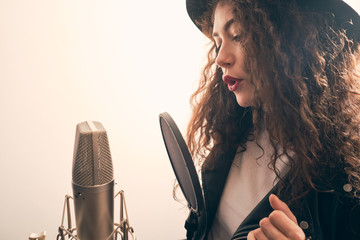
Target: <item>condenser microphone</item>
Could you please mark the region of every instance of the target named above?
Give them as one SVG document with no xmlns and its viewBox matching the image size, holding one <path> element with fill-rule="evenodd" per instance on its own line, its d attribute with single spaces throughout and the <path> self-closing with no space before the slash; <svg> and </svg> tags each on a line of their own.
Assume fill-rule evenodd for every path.
<svg viewBox="0 0 360 240">
<path fill-rule="evenodd" d="M 98 240 L 113 239 L 113 237 L 108 238 L 112 233 L 114 229 L 114 180 L 113 167 L 109 145 L 106 131 L 100 122 L 90 121 L 77 124 L 74 151 L 72 171 L 72 181 L 77 237 L 81 240 Z"/>
</svg>

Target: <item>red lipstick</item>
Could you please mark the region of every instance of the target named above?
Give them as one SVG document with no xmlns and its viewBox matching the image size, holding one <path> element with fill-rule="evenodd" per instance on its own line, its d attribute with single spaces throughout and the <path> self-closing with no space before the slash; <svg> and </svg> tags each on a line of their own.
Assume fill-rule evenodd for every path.
<svg viewBox="0 0 360 240">
<path fill-rule="evenodd" d="M 224 77 L 223 75 L 223 81 L 228 84 L 228 89 L 232 92 L 236 91 L 236 90 L 241 82 L 244 80 L 242 79 L 235 78 L 229 75 L 225 75 Z"/>
</svg>

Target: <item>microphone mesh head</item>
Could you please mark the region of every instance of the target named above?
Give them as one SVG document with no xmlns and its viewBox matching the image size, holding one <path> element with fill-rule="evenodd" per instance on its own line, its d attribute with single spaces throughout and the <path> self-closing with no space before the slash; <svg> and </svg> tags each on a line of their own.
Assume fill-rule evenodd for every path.
<svg viewBox="0 0 360 240">
<path fill-rule="evenodd" d="M 72 175 L 73 183 L 83 186 L 92 186 L 105 184 L 111 182 L 113 179 L 113 167 L 109 145 L 108 139 L 106 131 L 100 122 L 87 121 L 78 124 L 76 130 Z"/>
</svg>

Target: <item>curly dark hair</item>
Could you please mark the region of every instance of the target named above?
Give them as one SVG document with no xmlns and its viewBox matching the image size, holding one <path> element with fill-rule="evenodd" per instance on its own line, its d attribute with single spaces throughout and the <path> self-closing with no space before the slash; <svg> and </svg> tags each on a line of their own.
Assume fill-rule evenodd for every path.
<svg viewBox="0 0 360 240">
<path fill-rule="evenodd" d="M 275 150 L 271 160 L 271 166 L 275 169 L 275 173 L 280 177 L 275 165 L 279 155 L 284 154 L 289 158 L 291 167 L 287 184 L 281 178 L 280 185 L 282 190 L 291 189 L 292 200 L 306 195 L 311 188 L 315 189 L 319 186 L 331 187 L 329 183 L 344 175 L 352 186 L 355 197 L 359 198 L 360 186 L 360 90 L 359 80 L 360 44 L 347 36 L 345 30 L 337 26 L 333 15 L 327 12 L 313 11 L 303 6 L 299 6 L 293 1 L 268 0 L 264 1 L 238 0 L 214 0 L 210 11 L 204 15 L 200 23 L 203 31 L 212 41 L 207 63 L 205 67 L 197 91 L 192 95 L 193 113 L 187 129 L 187 142 L 193 157 L 204 169 L 214 167 L 216 154 L 241 146 L 241 150 L 245 150 L 247 141 L 256 137 L 262 125 L 266 127 Z M 245 67 L 255 88 L 255 106 L 245 108 L 238 105 L 234 96 L 222 80 L 222 70 L 215 65 L 216 53 L 215 43 L 211 36 L 213 19 L 213 9 L 218 3 L 232 5 L 234 18 L 240 25 L 239 31 L 244 32 Z M 275 149 L 278 144 L 284 149 L 281 153 Z"/>
</svg>

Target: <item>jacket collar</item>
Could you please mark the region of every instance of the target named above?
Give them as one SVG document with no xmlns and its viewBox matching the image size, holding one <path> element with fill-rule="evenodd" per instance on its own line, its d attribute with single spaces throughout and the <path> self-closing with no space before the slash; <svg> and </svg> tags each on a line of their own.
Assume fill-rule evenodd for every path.
<svg viewBox="0 0 360 240">
<path fill-rule="evenodd" d="M 215 166 L 210 169 L 202 169 L 202 185 L 205 204 L 205 214 L 206 222 L 204 232 L 206 237 L 210 230 L 214 220 L 219 204 L 222 193 L 237 149 L 232 149 L 226 153 L 220 154 L 216 157 Z M 237 239 L 246 239 L 247 233 L 252 230 L 259 227 L 258 223 L 260 219 L 269 215 L 273 211 L 269 203 L 268 198 L 271 193 L 276 194 L 278 183 L 259 203 L 254 209 L 246 218 L 236 231 L 234 236 Z M 306 200 L 302 205 L 302 209 L 295 209 L 294 213 L 298 218 L 298 220 L 307 222 L 309 226 L 305 231 L 306 235 L 313 235 L 313 220 Z M 314 200 L 314 195 L 310 199 Z"/>
</svg>

